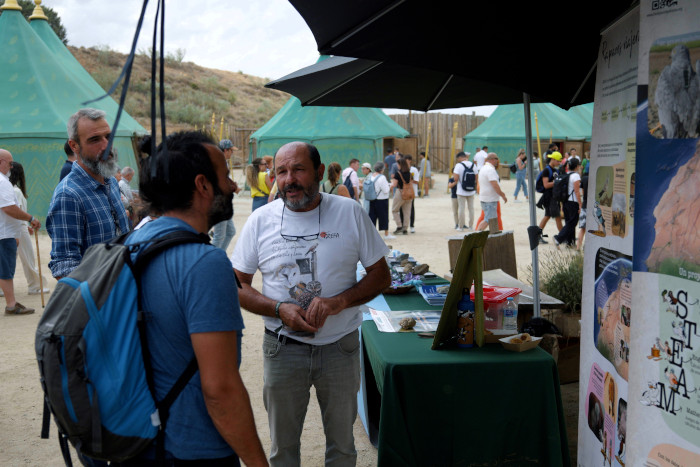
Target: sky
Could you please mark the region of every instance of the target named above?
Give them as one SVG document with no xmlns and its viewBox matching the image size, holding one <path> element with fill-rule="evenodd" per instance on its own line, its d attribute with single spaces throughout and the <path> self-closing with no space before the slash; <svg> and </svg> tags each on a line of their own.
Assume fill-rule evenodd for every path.
<svg viewBox="0 0 700 467">
<path fill-rule="evenodd" d="M 205 67 L 244 73 L 273 80 L 316 62 L 318 53 L 313 35 L 300 15 L 287 0 L 166 0 L 165 5 L 165 53 L 175 53 L 179 48 L 185 51 L 184 59 Z M 130 50 L 144 0 L 43 0 L 42 5 L 56 10 L 66 30 L 69 45 L 90 47 L 108 45 L 111 49 L 124 53 Z M 152 42 L 156 0 L 150 0 L 137 47 L 137 51 L 150 49 Z M 463 113 L 489 116 L 497 106 L 484 106 L 458 109 L 441 109 L 441 113 Z M 387 113 L 405 113 L 405 110 L 385 109 Z"/>
</svg>

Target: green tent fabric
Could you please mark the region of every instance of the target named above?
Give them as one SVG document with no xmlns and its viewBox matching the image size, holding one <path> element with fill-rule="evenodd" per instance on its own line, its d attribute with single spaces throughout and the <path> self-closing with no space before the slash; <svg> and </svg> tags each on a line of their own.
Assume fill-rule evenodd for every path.
<svg viewBox="0 0 700 467">
<path fill-rule="evenodd" d="M 520 148 L 526 148 L 524 110 L 523 104 L 499 105 L 491 116 L 478 127 L 464 137 L 464 149 L 473 153 L 474 148 L 487 145 L 490 152 L 496 152 L 500 157 L 501 163 L 512 163 Z M 531 104 L 531 124 L 535 138 L 535 113 L 537 117 L 541 141 L 548 141 L 551 135 L 554 140 L 563 140 L 590 141 L 592 132 L 593 103 L 578 106 L 566 111 L 553 104 Z"/>
<path fill-rule="evenodd" d="M 82 103 L 105 93 L 86 71 L 78 72 L 79 62 L 67 60 L 66 51 L 62 53 L 51 37 L 60 42 L 51 29 L 42 33 L 43 39 L 35 32 L 45 20 L 32 20 L 37 23 L 32 29 L 19 10 L 4 9 L 0 15 L 0 43 L 4 44 L 0 52 L 0 147 L 9 150 L 15 159 L 24 166 L 28 192 L 28 211 L 44 221 L 65 157 L 63 146 L 67 138 L 66 125 L 71 114 L 83 107 Z M 145 134 L 146 130 L 134 120 L 122 113 L 121 122 L 115 134 L 114 146 L 118 152 L 120 164 L 136 167 L 131 136 Z M 119 107 L 110 97 L 89 105 L 106 111 L 108 122 L 112 125 Z"/>
<path fill-rule="evenodd" d="M 408 136 L 408 132 L 386 115 L 381 109 L 367 108 L 302 106 L 298 98 L 292 97 L 268 122 L 251 135 L 251 140 L 257 140 L 257 158 L 266 155 L 274 155 L 283 144 L 293 141 L 303 141 L 313 144 L 318 148 L 323 163 L 337 162 L 345 168 L 353 157 L 363 162 L 373 163 L 383 159 L 383 137 L 400 138 Z"/>
</svg>

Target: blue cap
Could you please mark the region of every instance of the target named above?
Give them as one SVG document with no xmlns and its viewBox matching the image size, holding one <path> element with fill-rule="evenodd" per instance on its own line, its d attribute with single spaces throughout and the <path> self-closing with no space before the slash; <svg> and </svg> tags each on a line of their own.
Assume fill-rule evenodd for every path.
<svg viewBox="0 0 700 467">
<path fill-rule="evenodd" d="M 219 145 L 220 149 L 224 150 L 225 149 L 229 149 L 233 148 L 233 145 L 230 139 L 224 139 L 220 141 Z"/>
</svg>

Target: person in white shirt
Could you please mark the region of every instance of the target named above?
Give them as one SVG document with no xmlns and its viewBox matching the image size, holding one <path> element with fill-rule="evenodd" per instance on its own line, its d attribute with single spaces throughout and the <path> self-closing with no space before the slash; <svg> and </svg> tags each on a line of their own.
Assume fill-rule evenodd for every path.
<svg viewBox="0 0 700 467">
<path fill-rule="evenodd" d="M 349 167 L 345 168 L 342 173 L 342 183 L 345 183 L 346 178 L 350 177 L 351 182 L 354 189 L 354 194 L 353 198 L 359 202 L 360 185 L 359 178 L 356 171 L 360 168 L 360 164 L 358 159 L 354 158 L 350 160 Z"/>
<path fill-rule="evenodd" d="M 359 306 L 376 296 L 392 282 L 385 256 L 389 250 L 359 204 L 341 196 L 319 193 L 319 184 L 325 169 L 317 149 L 308 143 L 293 142 L 280 147 L 275 158 L 275 172 L 280 198 L 263 206 L 250 215 L 235 246 L 231 263 L 242 287 L 239 293 L 240 306 L 263 317 L 265 324 L 262 349 L 264 367 L 263 394 L 271 435 L 270 460 L 271 465 L 300 465 L 301 436 L 312 384 L 319 402 L 326 439 L 326 464 L 355 465 L 358 456 L 354 445 L 353 426 L 357 417 L 357 395 L 360 385 L 360 345 L 358 327 L 363 322 Z M 262 293 L 252 287 L 253 276 L 259 269 L 262 275 Z M 356 274 L 358 260 L 367 274 L 358 281 Z"/>
<path fill-rule="evenodd" d="M 8 178 L 13 158 L 10 152 L 4 149 L 0 149 L 0 288 L 3 292 L 6 300 L 5 315 L 21 315 L 34 313 L 35 309 L 26 307 L 15 300 L 13 281 L 16 266 L 17 248 L 17 240 L 20 235 L 20 231 L 27 228 L 23 221 L 28 221 L 33 229 L 38 229 L 42 226 L 39 221 L 19 207 L 13 187 Z"/>
<path fill-rule="evenodd" d="M 479 195 L 482 209 L 484 212 L 484 220 L 477 226 L 477 230 L 483 230 L 488 227 L 488 221 L 491 219 L 497 219 L 498 202 L 501 197 L 507 204 L 507 197 L 500 187 L 500 178 L 496 170 L 499 164 L 499 159 L 496 153 L 489 153 L 482 168 L 479 172 L 478 176 L 479 180 Z"/>
<path fill-rule="evenodd" d="M 394 239 L 397 237 L 388 232 L 389 226 L 389 204 L 390 186 L 386 178 L 383 173 L 386 165 L 382 162 L 377 162 L 374 166 L 374 173 L 368 176 L 374 185 L 376 195 L 376 199 L 369 201 L 370 206 L 369 211 L 369 216 L 374 226 L 378 225 L 378 230 L 384 230 L 383 240 Z"/>
<path fill-rule="evenodd" d="M 456 183 L 456 191 L 458 206 L 458 224 L 456 227 L 457 230 L 462 231 L 466 229 L 473 230 L 474 222 L 474 197 L 476 193 L 476 179 L 477 169 L 475 164 L 468 160 L 468 155 L 463 152 L 456 154 L 456 164 L 453 170 L 453 179 Z M 474 181 L 472 185 L 473 189 L 467 190 L 462 186 L 462 181 L 466 170 Z M 469 224 L 465 224 L 465 203 L 469 212 Z"/>
<path fill-rule="evenodd" d="M 487 153 L 488 148 L 487 146 L 483 146 L 483 148 L 476 153 L 474 157 L 474 161 L 476 165 L 477 169 L 477 172 L 480 171 L 484 164 L 488 156 L 488 151 Z"/>
<path fill-rule="evenodd" d="M 558 249 L 560 244 L 564 244 L 571 248 L 575 247 L 576 237 L 576 229 L 582 204 L 582 197 L 580 191 L 581 178 L 580 174 L 581 170 L 581 165 L 577 158 L 571 157 L 567 163 L 567 172 L 569 176 L 567 188 L 569 195 L 563 206 L 565 225 L 554 238 L 554 242 Z"/>
</svg>

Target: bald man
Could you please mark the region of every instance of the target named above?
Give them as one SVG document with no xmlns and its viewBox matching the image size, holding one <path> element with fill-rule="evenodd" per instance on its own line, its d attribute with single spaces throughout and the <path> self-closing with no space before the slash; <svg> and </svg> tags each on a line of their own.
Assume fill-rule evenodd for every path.
<svg viewBox="0 0 700 467">
<path fill-rule="evenodd" d="M 6 300 L 5 315 L 21 315 L 34 313 L 35 309 L 26 307 L 15 300 L 13 282 L 14 274 L 16 266 L 17 248 L 18 239 L 22 229 L 26 228 L 22 221 L 26 221 L 31 223 L 32 228 L 38 229 L 42 226 L 39 221 L 19 207 L 12 185 L 9 181 L 8 177 L 13 159 L 12 154 L 4 149 L 0 149 L 0 285 Z"/>
</svg>

